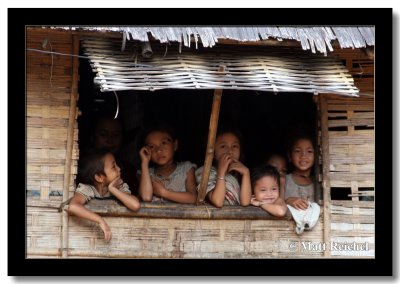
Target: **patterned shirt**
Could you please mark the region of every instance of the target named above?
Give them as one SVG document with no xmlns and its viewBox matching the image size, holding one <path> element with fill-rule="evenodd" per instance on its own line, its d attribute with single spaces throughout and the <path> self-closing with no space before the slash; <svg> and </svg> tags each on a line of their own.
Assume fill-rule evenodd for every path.
<svg viewBox="0 0 400 284">
<path fill-rule="evenodd" d="M 228 173 L 225 176 L 225 185 L 226 191 L 225 196 L 224 205 L 240 205 L 239 192 L 240 194 L 240 187 L 239 183 L 235 177 L 232 174 Z M 207 186 L 206 193 L 207 195 L 211 191 L 215 189 L 216 184 L 217 180 L 217 171 L 215 167 L 211 167 L 210 174 Z M 203 170 L 203 166 L 197 170 L 195 174 L 197 183 L 200 184 Z M 200 186 L 198 186 L 197 189 L 198 191 Z"/>
<path fill-rule="evenodd" d="M 100 195 L 94 186 L 87 184 L 79 183 L 78 187 L 77 187 L 75 192 L 82 194 L 85 198 L 87 202 L 94 198 L 97 199 L 102 199 L 114 196 L 109 191 L 103 196 Z M 119 190 L 126 193 L 131 194 L 131 190 L 130 192 L 129 187 L 125 182 Z"/>
</svg>

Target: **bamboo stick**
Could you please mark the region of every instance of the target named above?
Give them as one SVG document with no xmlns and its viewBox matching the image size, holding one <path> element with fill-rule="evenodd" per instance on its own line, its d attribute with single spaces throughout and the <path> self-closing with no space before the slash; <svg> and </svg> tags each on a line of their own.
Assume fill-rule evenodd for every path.
<svg viewBox="0 0 400 284">
<path fill-rule="evenodd" d="M 74 139 L 75 122 L 77 114 L 78 81 L 78 74 L 79 62 L 78 57 L 73 57 L 73 67 L 71 93 L 71 100 L 68 125 L 66 159 L 64 175 L 63 196 L 63 202 L 69 199 L 69 190 L 71 179 L 71 167 Z M 62 211 L 62 229 L 61 250 L 61 254 L 62 258 L 67 258 L 68 240 L 68 214 L 66 211 Z M 79 38 L 76 34 L 73 38 L 73 54 L 79 55 Z"/>
<path fill-rule="evenodd" d="M 331 239 L 331 201 L 330 190 L 329 167 L 330 163 L 329 158 L 329 143 L 328 120 L 328 112 L 327 101 L 325 96 L 321 95 L 320 100 L 321 124 L 322 145 L 323 167 L 323 184 L 322 182 L 323 190 L 323 199 L 324 203 L 323 207 L 324 221 L 324 237 L 323 239 L 325 243 L 330 243 Z M 330 250 L 324 250 L 324 257 L 331 257 Z"/>
<path fill-rule="evenodd" d="M 208 181 L 214 155 L 214 150 L 216 135 L 218 124 L 219 114 L 222 96 L 222 89 L 217 89 L 214 91 L 214 95 L 211 115 L 210 117 L 209 132 L 204 165 L 201 180 L 197 200 L 197 205 L 198 205 L 204 202 L 206 191 Z M 217 72 L 223 73 L 225 70 L 225 66 L 220 66 Z"/>
</svg>

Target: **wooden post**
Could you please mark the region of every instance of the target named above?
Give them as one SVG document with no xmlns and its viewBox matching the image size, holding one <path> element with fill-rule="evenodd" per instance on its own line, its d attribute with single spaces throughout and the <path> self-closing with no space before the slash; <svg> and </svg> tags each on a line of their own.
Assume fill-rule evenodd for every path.
<svg viewBox="0 0 400 284">
<path fill-rule="evenodd" d="M 63 193 L 63 202 L 69 199 L 69 190 L 71 179 L 71 173 L 72 157 L 74 141 L 74 127 L 76 122 L 77 110 L 78 86 L 78 80 L 79 60 L 77 56 L 73 57 L 72 79 L 71 94 L 69 116 L 67 134 L 67 139 L 64 174 Z M 62 214 L 62 225 L 61 248 L 61 258 L 67 258 L 68 240 L 68 214 L 64 209 L 61 214 Z M 73 55 L 79 55 L 79 38 L 77 35 L 73 35 L 73 39 L 72 43 L 73 47 Z"/>
<path fill-rule="evenodd" d="M 326 97 L 321 95 L 320 100 L 321 121 L 322 143 L 323 172 L 323 201 L 324 211 L 323 209 L 324 218 L 323 222 L 324 226 L 324 243 L 328 245 L 331 241 L 331 199 L 330 190 L 329 167 L 330 163 L 329 154 L 329 144 L 328 121 L 328 110 L 327 101 Z M 330 257 L 331 253 L 329 249 L 324 250 L 324 257 Z"/>
<path fill-rule="evenodd" d="M 214 94 L 211 114 L 210 119 L 208 139 L 206 151 L 205 155 L 205 159 L 199 190 L 197 200 L 197 205 L 204 202 L 206 190 L 213 159 L 214 154 L 214 150 L 216 135 L 218 124 L 219 114 L 222 96 L 222 89 L 215 89 Z M 225 66 L 219 66 L 218 72 L 222 73 L 225 72 Z"/>
<path fill-rule="evenodd" d="M 315 189 L 315 202 L 319 203 L 323 198 L 322 199 L 321 184 L 322 180 L 321 171 L 321 167 L 322 165 L 320 163 L 322 159 L 321 158 L 322 153 L 321 138 L 322 135 L 320 130 L 321 126 L 321 121 L 320 100 L 320 96 L 316 94 L 313 98 L 316 107 L 315 126 L 314 124 L 316 143 L 315 148 L 314 163 L 314 167 L 315 179 L 314 183 Z"/>
</svg>

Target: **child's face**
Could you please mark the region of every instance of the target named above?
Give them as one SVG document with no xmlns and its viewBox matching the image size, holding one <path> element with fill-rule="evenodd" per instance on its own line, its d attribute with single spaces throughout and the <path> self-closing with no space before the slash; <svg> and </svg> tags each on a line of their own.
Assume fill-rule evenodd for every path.
<svg viewBox="0 0 400 284">
<path fill-rule="evenodd" d="M 114 156 L 111 154 L 107 154 L 104 158 L 104 171 L 106 178 L 106 183 L 108 184 L 115 179 L 115 178 L 120 177 L 120 169 L 118 165 L 116 163 Z"/>
<path fill-rule="evenodd" d="M 286 162 L 284 158 L 280 156 L 272 156 L 267 162 L 267 164 L 272 166 L 276 168 L 281 176 L 285 176 L 287 171 L 287 167 Z"/>
<path fill-rule="evenodd" d="M 278 181 L 272 177 L 270 176 L 264 176 L 255 182 L 254 187 L 254 193 L 255 197 L 258 201 L 262 201 L 268 204 L 273 204 L 279 197 L 279 188 Z"/>
<path fill-rule="evenodd" d="M 312 143 L 307 139 L 300 139 L 295 143 L 291 153 L 291 157 L 293 164 L 294 165 L 296 169 L 304 171 L 311 169 L 314 163 L 314 149 Z"/>
<path fill-rule="evenodd" d="M 173 141 L 172 137 L 167 133 L 158 131 L 154 131 L 147 135 L 145 142 L 145 144 L 151 152 L 151 161 L 160 166 L 169 164 L 173 162 L 174 153 L 177 148 L 177 141 Z"/>
<path fill-rule="evenodd" d="M 216 138 L 214 155 L 216 160 L 219 160 L 221 156 L 222 156 L 226 153 L 228 153 L 233 159 L 238 161 L 240 157 L 240 142 L 239 140 L 234 134 L 230 133 L 226 133 L 221 135 L 220 135 Z"/>
<path fill-rule="evenodd" d="M 99 149 L 104 148 L 109 149 L 113 154 L 117 153 L 120 149 L 122 141 L 122 128 L 120 124 L 117 120 L 109 119 L 101 119 L 98 123 L 96 127 L 94 136 L 95 144 L 95 148 Z"/>
</svg>

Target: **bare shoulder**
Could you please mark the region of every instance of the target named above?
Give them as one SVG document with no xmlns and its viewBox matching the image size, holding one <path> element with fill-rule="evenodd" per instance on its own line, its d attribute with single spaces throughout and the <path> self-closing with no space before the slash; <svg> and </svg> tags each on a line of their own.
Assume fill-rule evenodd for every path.
<svg viewBox="0 0 400 284">
<path fill-rule="evenodd" d="M 71 200 L 70 204 L 82 204 L 82 205 L 86 203 L 86 199 L 84 195 L 78 192 L 75 192 L 75 193 Z"/>
</svg>

